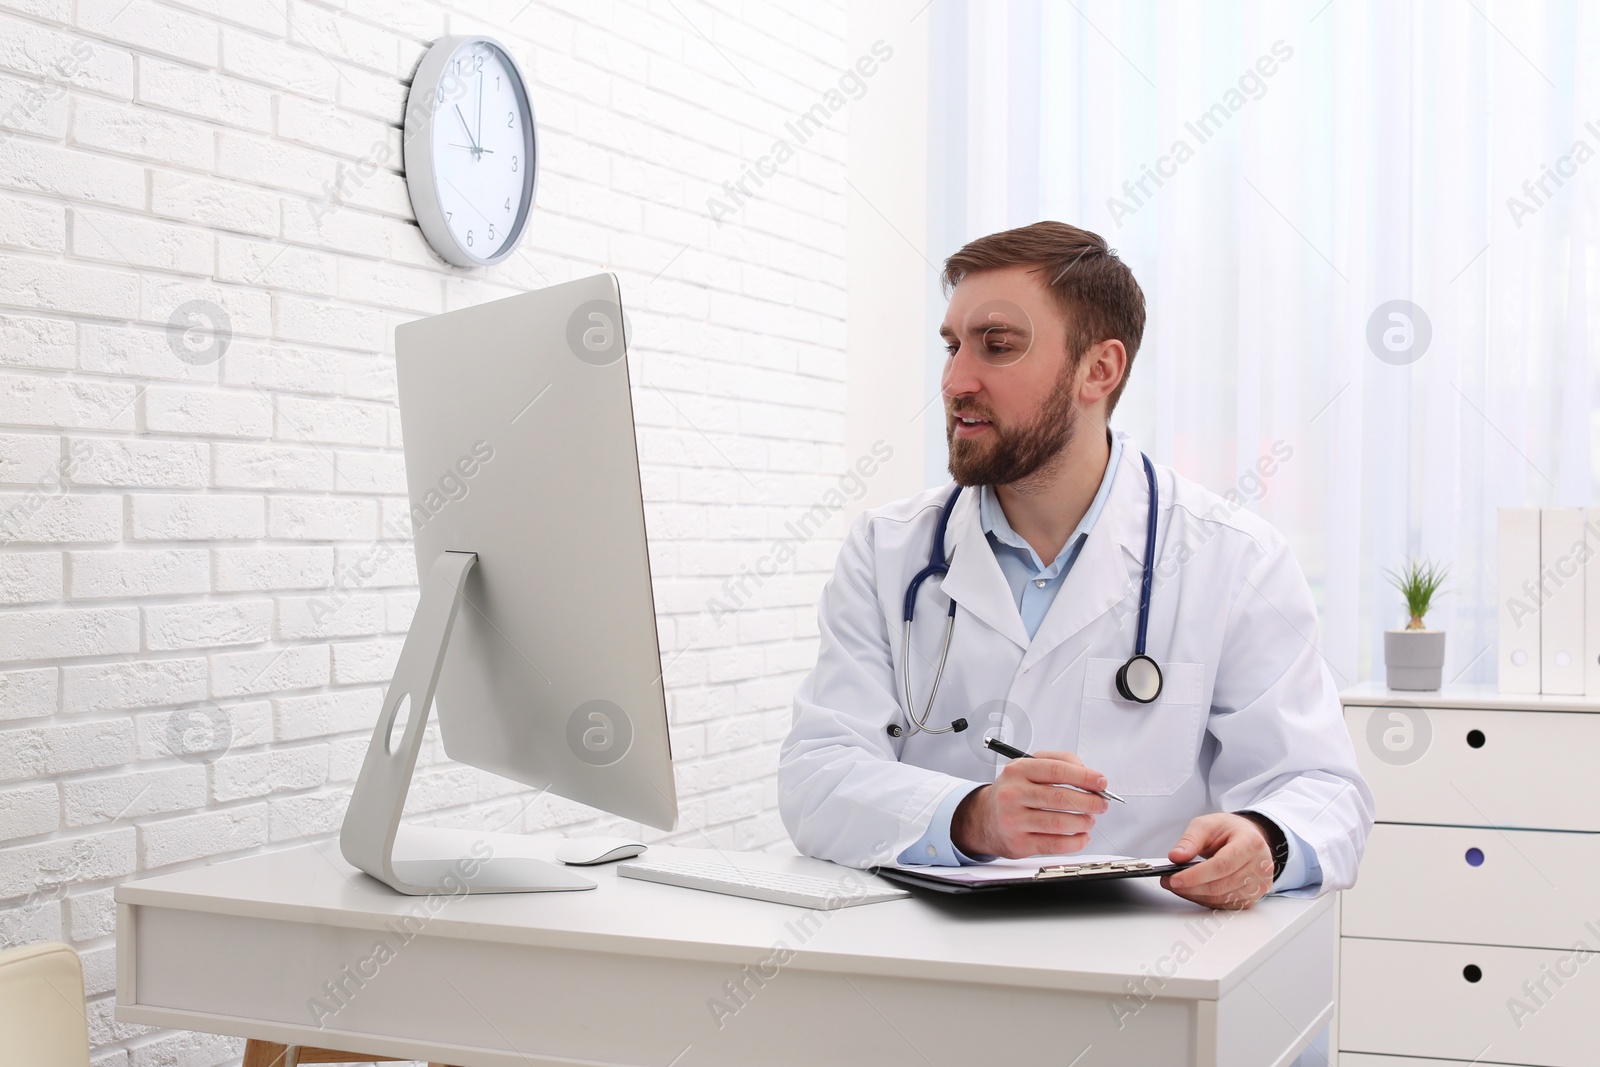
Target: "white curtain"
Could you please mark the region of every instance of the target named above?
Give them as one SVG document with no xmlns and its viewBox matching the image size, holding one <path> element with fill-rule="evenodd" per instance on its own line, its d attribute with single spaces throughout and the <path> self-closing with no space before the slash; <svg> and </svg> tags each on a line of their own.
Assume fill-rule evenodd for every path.
<svg viewBox="0 0 1600 1067">
<path fill-rule="evenodd" d="M 1382 575 L 1412 555 L 1449 564 L 1450 577 L 1427 622 L 1448 631 L 1447 681 L 1494 683 L 1496 630 L 1496 507 L 1595 503 L 1596 246 L 1600 151 L 1600 5 L 1502 0 L 1119 3 L 1078 0 L 933 0 L 930 232 L 939 258 L 975 236 L 1049 217 L 1100 232 L 1132 267 L 1149 302 L 1146 336 L 1114 420 L 1160 460 L 1220 493 L 1232 487 L 1289 538 L 1320 604 L 1325 653 L 1340 685 L 1382 675 L 1382 630 L 1405 624 L 1404 602 Z M 936 409 L 929 423 L 929 481 L 943 479 L 943 440 Z M 1253 473 L 1274 448 L 1293 453 L 1266 479 Z M 930 342 L 928 372 L 935 389 L 942 351 Z"/>
</svg>

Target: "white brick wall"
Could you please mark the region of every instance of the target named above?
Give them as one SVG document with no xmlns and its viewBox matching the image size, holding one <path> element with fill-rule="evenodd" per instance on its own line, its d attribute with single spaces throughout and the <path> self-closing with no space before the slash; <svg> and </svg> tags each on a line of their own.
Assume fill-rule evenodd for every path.
<svg viewBox="0 0 1600 1067">
<path fill-rule="evenodd" d="M 127 877 L 335 834 L 416 599 L 393 376 L 393 327 L 413 318 L 608 269 L 618 273 L 629 306 L 638 437 L 686 842 L 751 848 L 782 844 L 773 770 L 793 688 L 815 649 L 814 605 L 843 528 L 837 521 L 771 578 L 729 591 L 845 473 L 845 110 L 719 226 L 708 209 L 848 68 L 844 1 L 656 4 L 633 0 L 0 0 L 0 944 L 62 938 L 84 954 L 96 1064 L 153 1067 L 237 1063 L 240 1041 L 122 1024 L 113 1019 L 113 885 Z M 448 268 L 420 239 L 398 169 L 405 85 L 430 40 L 481 29 L 509 44 L 530 76 L 543 142 L 537 213 L 519 254 L 493 270 Z M 432 736 L 407 809 L 426 821 L 525 831 L 619 826 L 599 814 L 445 761 Z M 208 340 L 168 326 L 190 300 L 222 308 L 232 328 L 224 356 L 205 361 Z"/>
</svg>

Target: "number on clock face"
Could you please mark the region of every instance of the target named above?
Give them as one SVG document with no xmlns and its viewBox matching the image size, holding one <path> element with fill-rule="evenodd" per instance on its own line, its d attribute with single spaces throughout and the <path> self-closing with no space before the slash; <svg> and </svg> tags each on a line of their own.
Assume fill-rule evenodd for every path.
<svg viewBox="0 0 1600 1067">
<path fill-rule="evenodd" d="M 527 163 L 527 133 L 520 99 L 509 63 L 495 46 L 480 41 L 462 48 L 451 60 L 435 99 L 432 152 L 439 203 L 452 235 L 476 257 L 491 258 L 514 231 L 522 202 Z"/>
</svg>

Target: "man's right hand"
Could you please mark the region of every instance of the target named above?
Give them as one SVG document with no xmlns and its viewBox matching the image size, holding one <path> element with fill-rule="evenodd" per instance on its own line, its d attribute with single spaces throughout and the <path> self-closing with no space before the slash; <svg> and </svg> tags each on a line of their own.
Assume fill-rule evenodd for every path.
<svg viewBox="0 0 1600 1067">
<path fill-rule="evenodd" d="M 1021 858 L 1036 855 L 1070 854 L 1086 847 L 1096 814 L 1107 810 L 1110 802 L 1083 789 L 1103 790 L 1108 784 L 1103 775 L 1086 767 L 1074 753 L 1063 751 L 1042 751 L 1033 758 L 1015 759 L 1002 768 L 995 782 L 970 792 L 958 805 L 951 822 L 952 843 L 965 854 Z"/>
</svg>

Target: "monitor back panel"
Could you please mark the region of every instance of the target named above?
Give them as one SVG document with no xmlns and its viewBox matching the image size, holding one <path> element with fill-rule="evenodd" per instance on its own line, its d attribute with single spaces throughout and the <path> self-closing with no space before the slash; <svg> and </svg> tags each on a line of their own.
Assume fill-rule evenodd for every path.
<svg viewBox="0 0 1600 1067">
<path fill-rule="evenodd" d="M 676 802 L 617 280 L 608 273 L 400 325 L 396 341 L 399 394 L 413 533 L 421 581 L 441 552 L 477 552 L 442 671 L 436 701 L 446 753 L 452 758 L 652 826 L 672 827 Z"/>
</svg>

